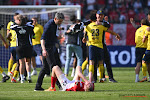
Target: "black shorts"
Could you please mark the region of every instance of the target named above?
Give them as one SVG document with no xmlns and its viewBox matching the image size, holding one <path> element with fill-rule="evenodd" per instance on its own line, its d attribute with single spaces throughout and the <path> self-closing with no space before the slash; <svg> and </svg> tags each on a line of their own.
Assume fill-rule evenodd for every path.
<svg viewBox="0 0 150 100">
<path fill-rule="evenodd" d="M 136 48 L 136 63 L 141 62 L 142 64 L 142 60 L 144 53 L 145 55 L 146 48 Z"/>
<path fill-rule="evenodd" d="M 16 52 L 18 56 L 19 59 L 26 58 L 31 58 L 32 56 L 32 46 L 17 46 L 16 48 Z"/>
<path fill-rule="evenodd" d="M 145 53 L 145 55 L 143 59 L 145 62 L 149 62 L 150 64 L 150 50 L 146 50 Z"/>
</svg>

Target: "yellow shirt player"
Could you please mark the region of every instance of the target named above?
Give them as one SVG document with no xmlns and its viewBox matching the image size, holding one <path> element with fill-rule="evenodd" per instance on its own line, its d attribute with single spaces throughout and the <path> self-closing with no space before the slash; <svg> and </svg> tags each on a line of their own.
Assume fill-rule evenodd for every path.
<svg viewBox="0 0 150 100">
<path fill-rule="evenodd" d="M 43 26 L 39 25 L 41 24 L 38 24 L 34 25 L 34 27 L 35 39 L 32 39 L 32 44 L 35 45 L 40 44 L 40 40 L 43 32 Z"/>
<path fill-rule="evenodd" d="M 109 28 L 107 28 L 102 25 L 96 25 L 96 22 L 94 22 L 90 24 L 86 27 L 87 36 L 88 36 L 89 45 L 91 45 L 95 46 L 99 48 L 103 48 L 102 40 L 103 32 L 107 30 Z"/>
<path fill-rule="evenodd" d="M 141 67 L 143 55 L 144 55 L 147 47 L 147 40 L 144 41 L 146 42 L 142 42 L 142 40 L 147 31 L 146 31 L 148 26 L 147 25 L 147 20 L 146 19 L 142 19 L 141 22 L 141 27 L 140 28 L 136 30 L 135 36 L 136 50 L 135 55 L 136 53 L 136 66 L 135 71 L 136 75 L 135 82 L 139 82 L 140 81 L 139 78 L 140 67 Z"/>
<path fill-rule="evenodd" d="M 32 38 L 33 52 L 33 57 L 31 58 L 33 69 L 33 73 L 32 71 L 31 75 L 37 75 L 36 66 L 35 57 L 36 53 L 40 58 L 40 59 L 42 63 L 42 53 L 40 40 L 43 33 L 43 26 L 41 26 L 41 25 L 37 23 L 37 18 L 35 17 L 32 18 L 33 24 L 31 25 L 34 25 L 34 29 L 33 29 L 35 34 L 35 38 L 33 40 Z"/>
<path fill-rule="evenodd" d="M 14 23 L 13 21 L 10 21 L 7 26 L 7 31 L 8 29 L 10 34 L 11 32 L 11 36 L 10 47 L 16 47 L 16 32 L 15 31 L 10 29 L 10 26 L 15 24 Z"/>
<path fill-rule="evenodd" d="M 144 43 L 147 39 L 148 37 L 147 49 L 145 53 L 144 61 L 146 62 L 148 72 L 149 76 L 149 78 L 148 82 L 150 82 L 150 27 L 147 27 L 145 37 L 144 35 L 143 41 Z"/>
</svg>

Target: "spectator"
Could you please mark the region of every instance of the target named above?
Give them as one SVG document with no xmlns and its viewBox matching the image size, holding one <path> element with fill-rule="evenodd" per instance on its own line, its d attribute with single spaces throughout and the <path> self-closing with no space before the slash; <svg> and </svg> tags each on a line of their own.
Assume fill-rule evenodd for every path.
<svg viewBox="0 0 150 100">
<path fill-rule="evenodd" d="M 96 5 L 96 0 L 87 0 L 87 13 L 91 12 L 89 11 L 96 9 L 94 8 Z"/>
<path fill-rule="evenodd" d="M 115 23 L 117 23 L 119 18 L 119 16 L 117 12 L 116 13 L 116 9 L 113 9 L 109 12 L 110 22 Z"/>
<path fill-rule="evenodd" d="M 142 9 L 142 4 L 140 0 L 136 0 L 138 1 L 135 1 L 133 7 L 134 7 L 134 11 L 137 13 L 139 13 L 139 11 L 138 11 L 141 7 Z"/>
<path fill-rule="evenodd" d="M 139 21 L 147 16 L 145 14 L 143 10 L 144 9 L 140 9 L 140 11 L 138 15 L 138 19 Z"/>
</svg>

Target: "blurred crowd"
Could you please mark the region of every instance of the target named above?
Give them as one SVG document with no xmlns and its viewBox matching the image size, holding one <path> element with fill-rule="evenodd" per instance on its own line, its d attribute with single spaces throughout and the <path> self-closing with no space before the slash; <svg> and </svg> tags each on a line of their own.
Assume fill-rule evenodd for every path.
<svg viewBox="0 0 150 100">
<path fill-rule="evenodd" d="M 129 23 L 129 19 L 132 18 L 134 18 L 135 21 L 138 22 L 143 18 L 145 18 L 147 14 L 149 9 L 150 9 L 150 0 L 0 0 L 0 5 L 81 5 L 81 14 L 82 20 L 85 20 L 89 19 L 89 12 L 92 10 L 97 9 L 95 10 L 103 9 L 105 14 L 105 15 L 109 16 L 109 22 L 114 23 Z"/>
</svg>

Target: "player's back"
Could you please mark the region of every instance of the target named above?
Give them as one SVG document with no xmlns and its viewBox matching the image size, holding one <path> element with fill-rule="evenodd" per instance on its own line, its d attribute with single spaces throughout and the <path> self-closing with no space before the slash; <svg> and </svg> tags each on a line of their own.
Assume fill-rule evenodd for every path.
<svg viewBox="0 0 150 100">
<path fill-rule="evenodd" d="M 147 48 L 147 41 L 143 43 L 142 40 L 145 34 L 146 30 L 146 28 L 149 26 L 145 25 L 142 25 L 141 27 L 137 29 L 135 35 L 135 39 L 136 47 L 143 48 Z"/>
</svg>

